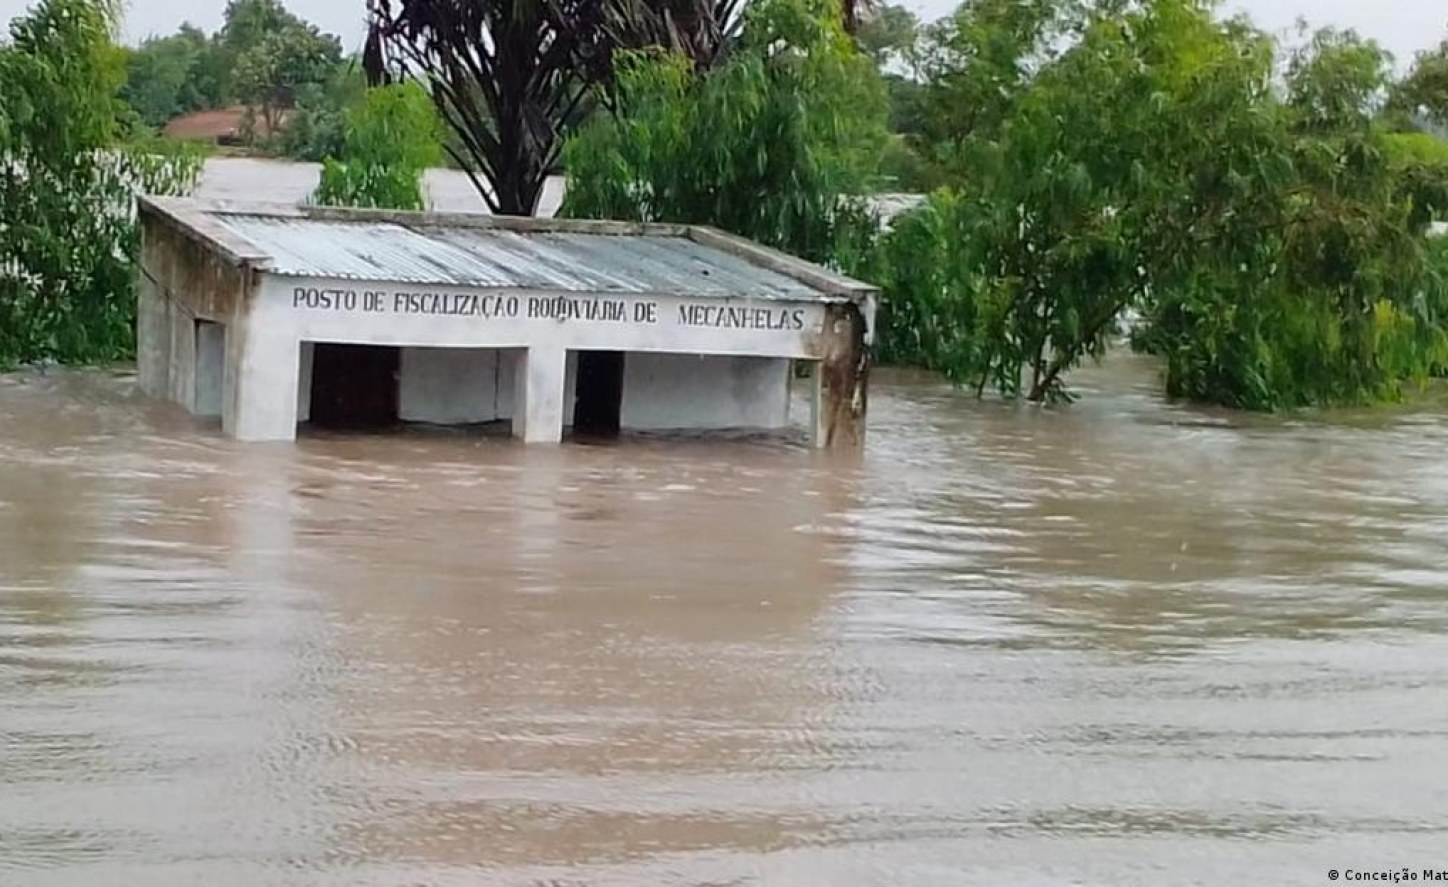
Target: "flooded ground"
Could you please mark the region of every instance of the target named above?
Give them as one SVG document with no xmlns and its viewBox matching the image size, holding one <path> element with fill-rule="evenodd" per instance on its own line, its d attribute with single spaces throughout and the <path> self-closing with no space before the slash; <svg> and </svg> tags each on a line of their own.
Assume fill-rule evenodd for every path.
<svg viewBox="0 0 1448 887">
<path fill-rule="evenodd" d="M 129 377 L 80 372 L 0 377 L 0 885 L 571 885 L 1327 884 L 1327 870 L 1448 866 L 1448 422 L 1442 414 L 1379 415 L 1337 424 L 1218 416 L 1161 405 L 1146 366 L 1123 358 L 1083 376 L 1083 403 L 1053 412 L 976 402 L 930 380 L 883 373 L 873 390 L 869 453 L 856 462 L 781 443 L 660 440 L 549 449 L 465 436 L 307 437 L 295 445 L 238 445 L 174 407 L 144 402 Z"/>
<path fill-rule="evenodd" d="M 235 157 L 210 157 L 206 161 L 194 195 L 201 199 L 290 203 L 309 202 L 319 183 L 321 164 L 257 158 Z M 427 171 L 422 181 L 428 208 L 441 212 L 487 212 L 487 207 L 466 173 L 457 169 L 438 168 Z M 564 181 L 560 175 L 548 179 L 540 198 L 539 215 L 553 216 L 562 202 Z"/>
<path fill-rule="evenodd" d="M 319 184 L 321 164 L 258 158 L 232 157 L 213 157 L 207 159 L 194 196 L 205 199 L 251 202 L 308 203 Z M 440 212 L 476 213 L 487 212 L 487 207 L 467 174 L 459 169 L 437 168 L 426 171 L 423 183 L 427 208 Z M 551 217 L 557 213 L 562 203 L 566 182 L 562 176 L 552 176 L 546 182 L 539 201 L 538 215 Z M 880 194 L 871 199 L 874 208 L 887 218 L 916 205 L 921 197 L 909 194 Z"/>
</svg>

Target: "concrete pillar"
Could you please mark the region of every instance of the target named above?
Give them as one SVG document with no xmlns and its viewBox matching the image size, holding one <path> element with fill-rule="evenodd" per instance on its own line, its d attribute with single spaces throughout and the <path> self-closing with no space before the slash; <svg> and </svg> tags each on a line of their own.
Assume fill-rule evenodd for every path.
<svg viewBox="0 0 1448 887">
<path fill-rule="evenodd" d="M 227 369 L 225 378 L 223 431 L 241 441 L 288 441 L 295 440 L 300 370 L 299 342 L 286 332 L 257 323 L 254 316 L 241 328 L 228 330 L 227 343 Z"/>
<path fill-rule="evenodd" d="M 195 411 L 196 369 L 196 340 L 195 318 L 180 304 L 174 300 L 168 300 L 168 324 L 170 337 L 167 399 L 183 406 L 189 411 Z"/>
<path fill-rule="evenodd" d="M 821 341 L 821 359 L 815 363 L 812 394 L 812 437 L 816 447 L 840 449 L 860 448 L 864 445 L 869 363 L 869 353 L 865 343 L 865 321 L 857 306 L 850 304 L 828 305 Z"/>
<path fill-rule="evenodd" d="M 821 382 L 822 376 L 821 365 L 819 361 L 811 361 L 808 365 L 810 374 L 806 384 L 809 397 L 810 416 L 808 426 L 808 430 L 811 442 L 815 447 L 822 447 L 826 429 L 823 424 L 825 412 L 823 401 L 824 395 Z"/>
<path fill-rule="evenodd" d="M 561 440 L 564 418 L 565 382 L 567 359 L 566 349 L 556 345 L 536 345 L 516 352 L 521 363 L 515 375 L 515 392 L 512 417 L 513 434 L 527 443 L 556 443 Z"/>
<path fill-rule="evenodd" d="M 170 325 L 165 296 L 150 274 L 143 270 L 138 276 L 137 345 L 138 380 L 142 391 L 152 398 L 164 399 L 169 391 L 170 348 L 171 344 Z"/>
</svg>

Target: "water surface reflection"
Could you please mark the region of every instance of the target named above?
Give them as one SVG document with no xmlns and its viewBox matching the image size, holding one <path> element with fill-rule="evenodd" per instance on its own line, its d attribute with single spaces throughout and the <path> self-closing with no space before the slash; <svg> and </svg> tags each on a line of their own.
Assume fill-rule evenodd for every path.
<svg viewBox="0 0 1448 887">
<path fill-rule="evenodd" d="M 206 424 L 138 398 L 130 378 L 94 373 L 0 376 L 0 883 L 603 884 L 1322 883 L 1327 868 L 1440 865 L 1448 805 L 1445 607 L 1448 424 L 1436 413 L 1282 421 L 1187 410 L 1159 403 L 1148 366 L 1126 357 L 1085 374 L 1083 403 L 1055 412 L 973 402 L 926 378 L 886 373 L 873 392 L 870 448 L 863 461 L 841 460 L 786 443 L 655 440 L 549 449 L 460 435 L 308 436 L 294 446 L 233 445 Z"/>
</svg>

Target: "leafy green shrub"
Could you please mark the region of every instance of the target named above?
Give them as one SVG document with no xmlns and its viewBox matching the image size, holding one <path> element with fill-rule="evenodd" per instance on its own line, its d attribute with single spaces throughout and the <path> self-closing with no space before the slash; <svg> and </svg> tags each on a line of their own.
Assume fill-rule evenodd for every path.
<svg viewBox="0 0 1448 887">
<path fill-rule="evenodd" d="M 318 204 L 420 210 L 425 206 L 421 180 L 425 170 L 439 162 L 441 155 L 440 129 L 433 103 L 422 87 L 412 81 L 369 90 L 362 101 L 345 112 L 343 157 L 326 159 L 315 199 Z"/>
<path fill-rule="evenodd" d="M 875 223 L 862 219 L 857 198 L 874 177 L 886 138 L 884 93 L 876 71 L 840 27 L 839 5 L 828 0 L 759 0 L 748 7 L 741 41 L 721 66 L 700 73 L 688 59 L 653 53 L 631 53 L 620 58 L 614 114 L 599 114 L 564 147 L 564 163 L 570 178 L 563 212 L 570 216 L 710 224 L 811 259 L 832 260 L 839 240 L 859 237 L 862 223 L 872 232 Z"/>
<path fill-rule="evenodd" d="M 876 262 L 867 272 L 882 288 L 884 295 L 878 312 L 876 358 L 887 364 L 910 365 L 938 371 L 959 384 L 976 384 L 982 365 L 978 304 L 981 275 L 975 265 L 966 233 L 960 229 L 959 196 L 944 189 L 931 195 L 925 204 L 896 218 L 879 244 Z"/>
<path fill-rule="evenodd" d="M 895 134 L 886 144 L 881 159 L 878 185 L 882 190 L 916 193 L 929 192 L 945 184 L 945 176 L 939 168 L 921 155 L 904 137 Z"/>
<path fill-rule="evenodd" d="M 287 158 L 311 162 L 322 162 L 328 157 L 342 157 L 346 151 L 345 123 L 347 110 L 366 100 L 368 89 L 363 71 L 354 61 L 338 64 L 324 83 L 306 85 L 298 91 L 296 106 L 277 140 L 277 151 Z"/>
<path fill-rule="evenodd" d="M 952 378 L 1038 401 L 1069 397 L 1062 375 L 1081 360 L 1102 355 L 1127 307 L 1141 312 L 1134 343 L 1164 358 L 1168 394 L 1237 407 L 1267 409 L 1391 399 L 1445 365 L 1445 301 L 1440 250 L 1426 238 L 1429 223 L 1448 206 L 1448 173 L 1436 144 L 1389 134 L 1376 114 L 1391 71 L 1380 48 L 1349 33 L 1324 31 L 1288 60 L 1284 91 L 1273 88 L 1276 44 L 1240 21 L 1220 21 L 1194 0 L 1059 5 L 977 0 L 934 32 L 926 136 L 937 140 L 933 155 L 948 158 L 954 181 L 919 212 L 900 220 L 882 242 L 880 356 L 940 369 Z M 987 102 L 951 101 L 991 85 Z"/>
<path fill-rule="evenodd" d="M 11 43 L 0 47 L 0 365 L 45 361 L 92 362 L 129 358 L 134 352 L 134 277 L 139 238 L 133 207 L 134 191 L 175 194 L 189 190 L 199 174 L 200 156 L 193 150 L 160 142 L 139 146 L 120 145 L 118 92 L 122 78 L 122 56 L 111 40 L 110 5 L 99 0 L 41 0 L 28 16 L 11 23 Z"/>
</svg>

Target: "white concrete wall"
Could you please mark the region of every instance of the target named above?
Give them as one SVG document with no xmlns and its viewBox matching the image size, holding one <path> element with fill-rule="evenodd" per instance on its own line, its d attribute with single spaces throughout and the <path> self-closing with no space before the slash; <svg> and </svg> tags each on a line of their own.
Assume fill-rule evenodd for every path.
<svg viewBox="0 0 1448 887">
<path fill-rule="evenodd" d="M 788 425 L 788 359 L 722 357 L 640 352 L 626 355 L 622 415 L 623 427 L 640 430 L 727 428 L 780 428 Z M 402 348 L 399 417 L 404 421 L 452 425 L 508 420 L 512 417 L 517 360 L 523 349 L 413 348 Z M 562 406 L 564 426 L 571 426 L 576 395 L 578 351 L 567 352 Z M 302 388 L 310 388 L 310 343 L 303 343 Z M 307 395 L 299 400 L 299 421 L 306 421 Z"/>
<path fill-rule="evenodd" d="M 789 359 L 722 357 L 676 354 L 635 353 L 626 355 L 622 412 L 623 427 L 638 430 L 730 428 L 781 428 L 787 426 Z M 482 423 L 512 418 L 517 352 L 499 349 L 403 348 L 401 354 L 400 419 L 444 425 Z M 571 425 L 577 380 L 577 352 L 571 350 L 566 358 L 563 409 L 564 426 Z M 304 351 L 303 377 L 309 364 Z M 299 402 L 299 416 L 305 416 L 305 407 Z"/>
<path fill-rule="evenodd" d="M 505 360 L 502 352 L 497 349 L 403 348 L 401 355 L 401 367 L 399 417 L 405 421 L 445 424 L 467 424 L 493 421 L 511 417 L 513 359 Z"/>
<path fill-rule="evenodd" d="M 299 341 L 455 348 L 522 348 L 538 346 L 568 350 L 603 350 L 814 358 L 824 322 L 825 305 L 811 302 L 634 295 L 528 294 L 457 287 L 265 276 L 260 296 L 249 305 L 252 316 L 265 315 L 267 334 L 286 334 Z M 620 305 L 622 316 L 614 320 L 533 313 L 538 303 L 549 309 L 558 299 L 573 304 L 603 303 Z M 713 322 L 722 311 L 744 311 L 764 324 L 728 327 Z M 482 313 L 467 313 L 478 305 L 444 300 L 462 300 L 482 295 Z M 422 311 L 414 310 L 403 296 L 423 293 Z"/>
<path fill-rule="evenodd" d="M 328 281 L 265 275 L 242 315 L 227 325 L 223 429 L 241 440 L 289 440 L 309 413 L 311 342 L 389 345 L 405 348 L 400 413 L 406 420 L 454 423 L 512 419 L 515 434 L 527 440 L 554 441 L 572 421 L 576 387 L 576 350 L 626 351 L 623 425 L 640 429 L 739 427 L 777 428 L 786 424 L 788 359 L 814 356 L 826 314 L 823 304 L 642 295 L 614 296 L 542 295 L 357 281 Z M 196 338 L 193 318 L 177 310 L 170 319 L 169 383 L 176 401 L 193 404 Z M 527 353 L 520 373 L 518 356 Z"/>
<path fill-rule="evenodd" d="M 167 315 L 170 338 L 168 376 L 169 383 L 168 398 L 174 402 L 184 405 L 192 412 L 196 412 L 196 342 L 195 317 L 182 302 L 172 297 L 167 303 Z"/>
<path fill-rule="evenodd" d="M 301 398 L 299 385 L 303 375 L 301 342 L 305 337 L 299 336 L 283 305 L 264 297 L 249 300 L 244 316 L 227 328 L 225 382 L 223 396 L 222 428 L 225 433 L 241 441 L 286 441 L 295 439 Z"/>
<path fill-rule="evenodd" d="M 137 360 L 138 380 L 142 391 L 152 398 L 169 399 L 169 384 L 170 346 L 171 342 L 169 308 L 165 294 L 148 273 L 141 273 L 138 283 L 137 329 Z"/>
<path fill-rule="evenodd" d="M 143 275 L 138 296 L 137 339 L 139 380 L 142 390 L 150 396 L 178 403 L 194 412 L 197 406 L 195 387 L 195 365 L 196 349 L 194 319 L 164 288 L 155 284 Z"/>
<path fill-rule="evenodd" d="M 782 428 L 788 425 L 790 359 L 647 353 L 628 353 L 625 360 L 621 425 L 628 430 L 673 430 L 723 428 Z"/>
</svg>

